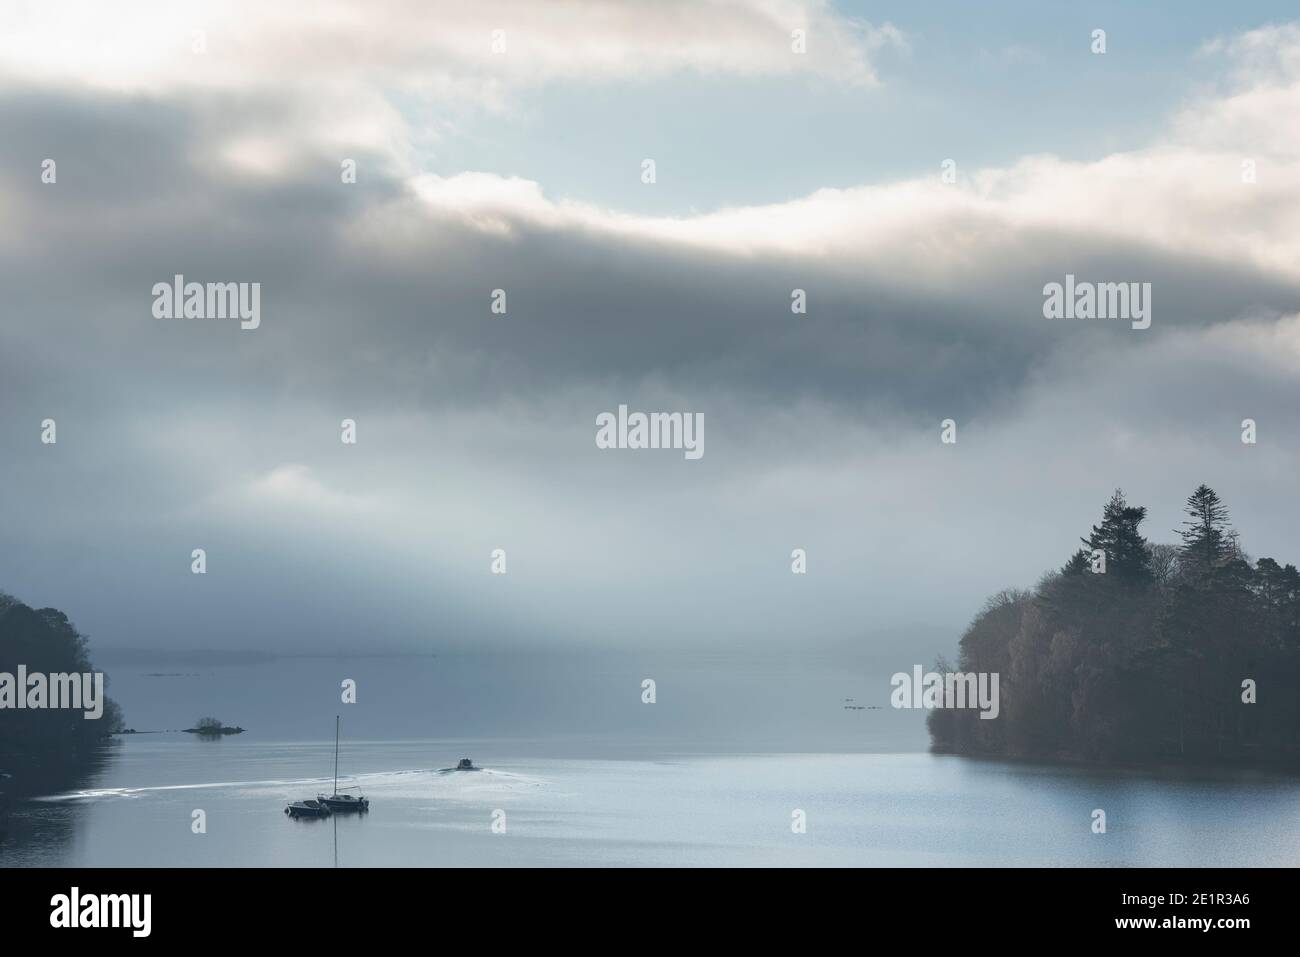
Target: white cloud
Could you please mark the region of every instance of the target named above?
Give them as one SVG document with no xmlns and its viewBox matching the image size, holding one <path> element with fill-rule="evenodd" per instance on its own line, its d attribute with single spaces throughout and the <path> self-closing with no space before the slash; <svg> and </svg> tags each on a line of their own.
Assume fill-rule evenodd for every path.
<svg viewBox="0 0 1300 957">
<path fill-rule="evenodd" d="M 284 464 L 248 483 L 244 490 L 244 499 L 254 505 L 292 506 L 319 509 L 339 509 L 347 507 L 367 507 L 367 500 L 361 497 L 350 496 L 330 488 L 318 478 L 310 467 L 300 464 Z"/>
<path fill-rule="evenodd" d="M 1267 271 L 1291 282 L 1300 278 L 1300 28 L 1286 27 L 1256 32 L 1223 48 L 1234 67 L 1232 87 L 1188 105 L 1147 148 L 1113 154 L 1095 161 L 1073 161 L 1050 155 L 1026 157 L 1007 167 L 973 170 L 951 186 L 940 182 L 938 166 L 927 177 L 885 184 L 823 190 L 785 203 L 727 209 L 686 217 L 636 216 L 545 196 L 540 183 L 470 172 L 453 177 L 419 176 L 411 180 L 415 192 L 435 211 L 504 235 L 516 225 L 554 229 L 598 230 L 629 239 L 708 248 L 726 255 L 768 254 L 856 263 L 864 258 L 931 282 L 980 271 L 1028 234 L 1049 231 L 1145 245 L 1164 253 L 1199 256 Z M 1243 182 L 1243 161 L 1254 163 L 1255 182 Z"/>
<path fill-rule="evenodd" d="M 202 94 L 272 97 L 292 103 L 293 123 L 282 116 L 259 131 L 288 141 L 384 152 L 399 165 L 427 130 L 413 130 L 399 107 L 419 102 L 453 110 L 469 105 L 492 110 L 508 109 L 520 91 L 557 81 L 649 80 L 684 71 L 733 76 L 810 76 L 869 87 L 878 83 L 872 57 L 883 47 L 907 48 L 903 35 L 888 23 L 879 27 L 841 17 L 823 0 L 576 0 L 560 3 L 508 0 L 473 2 L 318 0 L 307 5 L 243 0 L 150 0 L 120 5 L 86 0 L 62 3 L 19 3 L 0 31 L 0 77 L 39 85 L 169 97 Z M 807 54 L 791 52 L 791 30 L 807 30 Z M 493 52 L 495 32 L 503 32 L 504 51 Z"/>
<path fill-rule="evenodd" d="M 823 0 L 586 0 L 543 4 L 522 0 L 467 3 L 400 0 L 372 3 L 325 0 L 299 6 L 246 0 L 151 0 L 115 7 L 89 0 L 79 3 L 22 3 L 0 42 L 0 61 L 8 71 L 32 78 L 155 92 L 184 87 L 245 88 L 291 80 L 298 83 L 338 79 L 436 95 L 465 94 L 481 83 L 482 92 L 557 79 L 639 79 L 687 69 L 713 74 L 776 75 L 811 73 L 869 85 L 877 81 L 870 54 L 888 45 L 906 50 L 906 38 L 892 25 L 875 26 L 840 16 Z M 807 31 L 807 54 L 795 55 L 791 48 L 791 31 Z M 194 52 L 199 31 L 206 50 Z"/>
</svg>

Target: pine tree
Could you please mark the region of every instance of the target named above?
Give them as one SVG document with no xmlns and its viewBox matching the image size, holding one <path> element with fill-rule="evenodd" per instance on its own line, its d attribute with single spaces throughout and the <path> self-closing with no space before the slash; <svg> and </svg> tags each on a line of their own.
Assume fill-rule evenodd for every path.
<svg viewBox="0 0 1300 957">
<path fill-rule="evenodd" d="M 1129 584 L 1145 584 L 1152 580 L 1151 550 L 1147 541 L 1137 529 L 1146 516 L 1146 507 L 1128 505 L 1121 489 L 1116 489 L 1103 511 L 1102 523 L 1092 527 L 1091 534 L 1080 541 L 1091 551 L 1102 551 L 1106 557 L 1107 575 Z"/>
<path fill-rule="evenodd" d="M 1078 575 L 1084 573 L 1089 567 L 1089 553 L 1084 549 L 1080 548 L 1074 553 L 1061 570 L 1061 575 Z"/>
<path fill-rule="evenodd" d="M 1202 483 L 1187 500 L 1185 510 L 1189 517 L 1180 533 L 1183 544 L 1183 558 L 1192 566 L 1203 570 L 1216 568 L 1233 555 L 1233 541 L 1228 523 L 1228 510 L 1213 489 Z"/>
</svg>

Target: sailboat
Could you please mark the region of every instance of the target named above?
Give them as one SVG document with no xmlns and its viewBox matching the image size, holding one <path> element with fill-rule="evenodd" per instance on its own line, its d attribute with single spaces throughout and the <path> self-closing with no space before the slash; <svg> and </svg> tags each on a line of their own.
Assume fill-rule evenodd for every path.
<svg viewBox="0 0 1300 957">
<path fill-rule="evenodd" d="M 339 720 L 336 714 L 336 739 L 334 781 L 334 787 L 332 795 L 327 796 L 322 794 L 318 795 L 317 802 L 332 812 L 369 811 L 369 800 L 362 795 L 340 794 L 338 787 Z"/>
</svg>

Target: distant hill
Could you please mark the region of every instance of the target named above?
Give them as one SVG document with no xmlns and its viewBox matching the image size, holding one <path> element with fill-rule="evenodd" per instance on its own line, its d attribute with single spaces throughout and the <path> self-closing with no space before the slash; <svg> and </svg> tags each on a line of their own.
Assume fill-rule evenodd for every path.
<svg viewBox="0 0 1300 957">
<path fill-rule="evenodd" d="M 318 658 L 341 659 L 435 657 L 431 653 L 396 650 L 359 652 L 352 650 L 334 652 L 327 650 L 291 653 L 278 653 L 247 649 L 214 649 L 136 648 L 105 646 L 96 651 L 97 658 L 106 664 L 121 666 L 176 666 L 207 667 L 238 666 L 296 659 L 314 659 Z"/>
<path fill-rule="evenodd" d="M 276 654 L 255 650 L 185 649 L 165 649 L 129 648 L 106 646 L 97 651 L 97 657 L 106 664 L 127 666 L 152 665 L 219 666 L 271 663 L 280 657 Z"/>
</svg>

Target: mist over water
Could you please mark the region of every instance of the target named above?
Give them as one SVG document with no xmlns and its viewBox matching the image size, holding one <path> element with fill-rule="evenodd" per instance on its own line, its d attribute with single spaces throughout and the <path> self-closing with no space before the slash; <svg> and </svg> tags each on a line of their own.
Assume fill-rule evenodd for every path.
<svg viewBox="0 0 1300 957">
<path fill-rule="evenodd" d="M 143 732 L 191 727 L 200 715 L 211 715 L 248 732 L 213 744 L 235 747 L 247 741 L 332 741 L 335 714 L 341 714 L 345 743 L 434 737 L 534 741 L 518 753 L 555 757 L 627 757 L 643 752 L 791 752 L 923 750 L 927 741 L 922 713 L 889 708 L 890 668 L 884 665 L 796 655 L 743 658 L 723 656 L 497 654 L 375 658 L 288 658 L 246 666 L 148 664 L 112 668 L 110 693 L 123 706 L 128 726 Z M 341 685 L 346 678 L 357 682 L 357 704 L 341 704 Z M 642 703 L 644 680 L 655 681 L 655 704 Z"/>
<path fill-rule="evenodd" d="M 924 712 L 888 708 L 888 674 L 819 661 L 667 661 L 611 656 L 598 659 L 455 656 L 433 658 L 297 659 L 238 666 L 142 665 L 114 669 L 112 688 L 132 727 L 143 730 L 178 728 L 207 713 L 249 729 L 245 734 L 209 740 L 177 733 L 125 735 L 109 746 L 105 765 L 80 787 L 21 805 L 0 856 L 3 866 L 48 865 L 234 866 L 771 865 L 1285 865 L 1300 856 L 1300 836 L 1292 825 L 1300 792 L 1297 779 L 1262 774 L 1108 771 L 990 762 L 925 754 Z M 341 787 L 358 787 L 373 803 L 368 815 L 288 820 L 283 806 L 333 787 L 333 715 L 342 714 Z M 1099 806 L 1108 811 L 1108 834 L 1092 834 L 1089 814 Z M 357 681 L 358 704 L 339 705 L 339 682 Z M 642 678 L 656 678 L 656 704 L 641 703 Z M 483 771 L 444 773 L 467 756 Z M 207 833 L 190 831 L 195 809 L 206 812 Z M 796 809 L 806 814 L 807 833 L 791 832 Z M 490 829 L 497 811 L 505 812 L 506 833 Z"/>
</svg>

